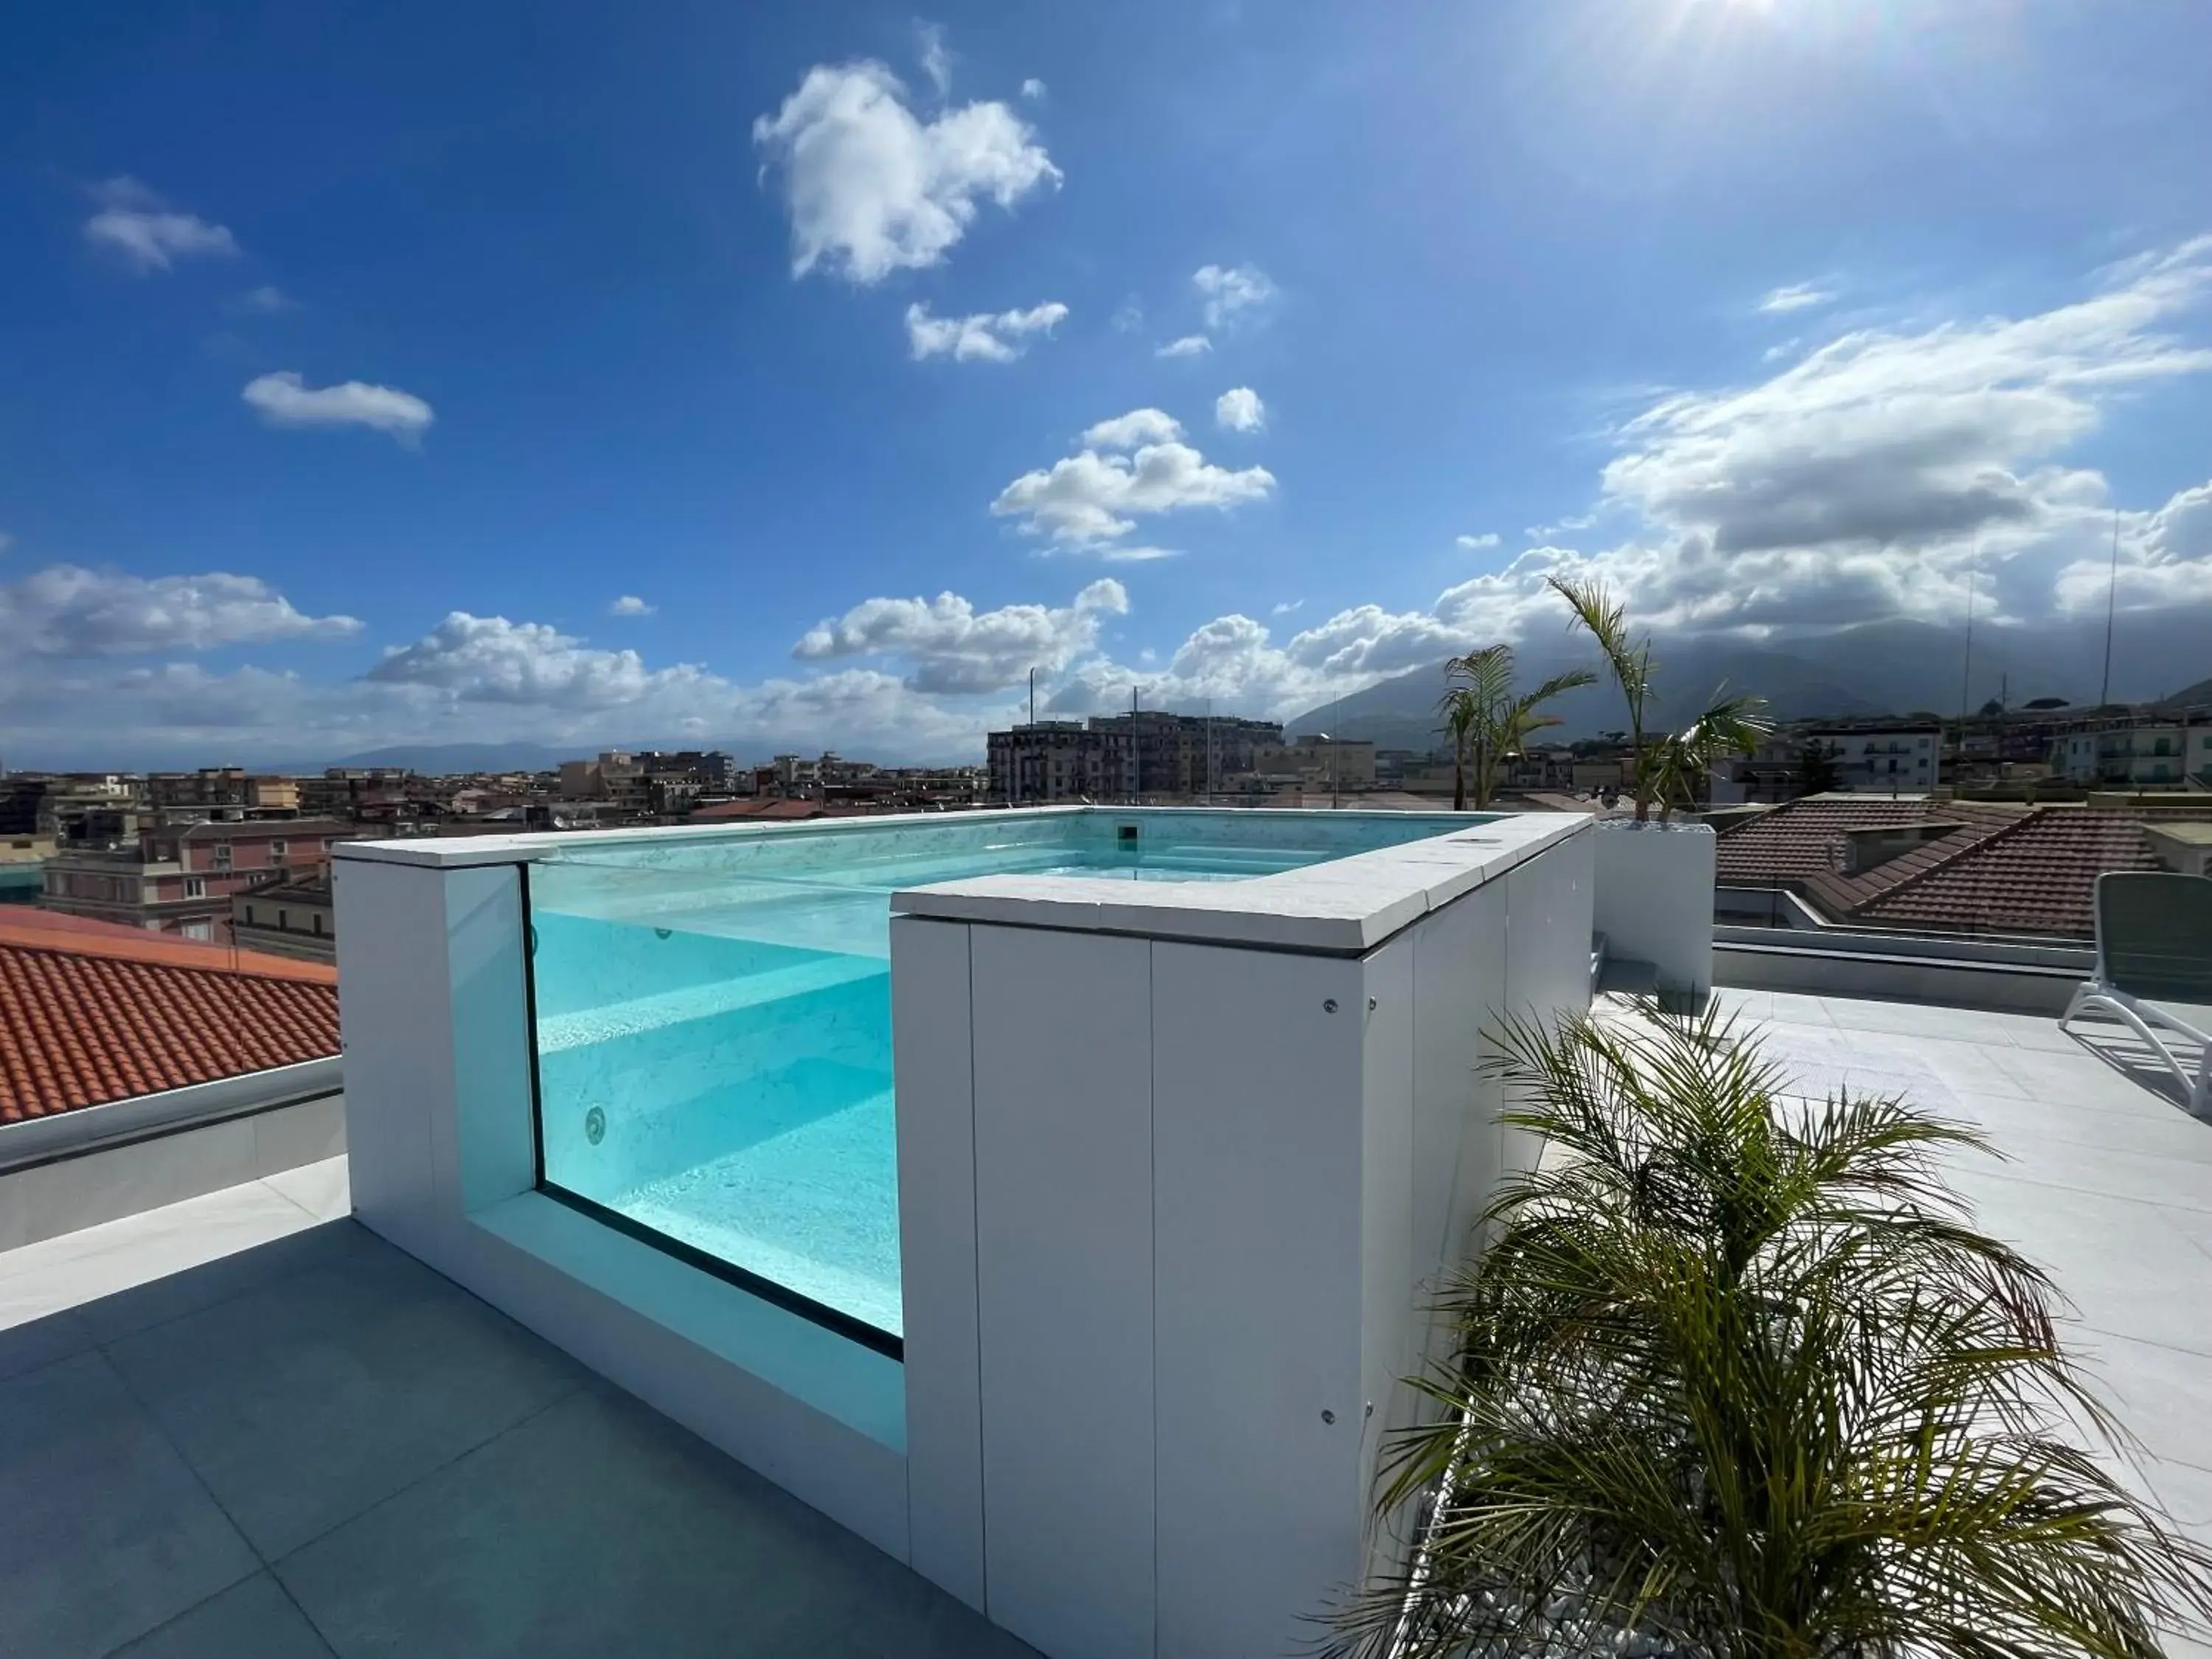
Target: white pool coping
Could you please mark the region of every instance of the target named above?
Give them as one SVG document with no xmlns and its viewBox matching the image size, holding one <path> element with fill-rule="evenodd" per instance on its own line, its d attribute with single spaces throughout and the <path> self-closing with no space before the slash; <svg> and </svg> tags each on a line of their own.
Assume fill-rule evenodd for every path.
<svg viewBox="0 0 2212 1659">
<path fill-rule="evenodd" d="M 1504 815 L 1451 832 L 1236 882 L 1133 883 L 1111 878 L 1009 875 L 974 878 L 893 894 L 892 915 L 1334 954 L 1364 954 L 1426 915 L 1591 824 L 1582 814 L 1538 813 Z"/>
<path fill-rule="evenodd" d="M 1133 883 L 1108 878 L 1008 874 L 968 878 L 894 893 L 891 914 L 1335 954 L 1358 954 L 1371 950 L 1416 920 L 1591 824 L 1582 814 L 1522 813 L 1482 817 L 1461 830 L 1275 873 L 1231 882 Z M 527 862 L 560 850 L 848 831 L 973 820 L 976 813 L 918 813 L 757 824 L 722 824 L 344 842 L 335 852 L 339 860 L 446 867 Z M 1123 816 L 1129 809 L 1097 805 L 1013 809 L 991 817 Z M 1337 811 L 1266 810 L 1259 814 L 1268 821 L 1339 818 Z M 1459 819 L 1462 814 L 1388 813 L 1392 819 Z M 1219 812 L 1220 808 L 1139 808 L 1149 816 L 1180 811 Z"/>
</svg>

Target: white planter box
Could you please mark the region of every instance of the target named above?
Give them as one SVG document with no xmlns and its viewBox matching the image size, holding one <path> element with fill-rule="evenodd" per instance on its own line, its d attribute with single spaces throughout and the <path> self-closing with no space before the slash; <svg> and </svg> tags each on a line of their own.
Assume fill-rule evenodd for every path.
<svg viewBox="0 0 2212 1659">
<path fill-rule="evenodd" d="M 1717 836 L 1707 825 L 1606 819 L 1596 824 L 1595 929 L 1606 937 L 1608 960 L 1647 963 L 1655 969 L 1658 990 L 1702 998 L 1713 985 L 1713 910 L 1717 862 Z"/>
</svg>

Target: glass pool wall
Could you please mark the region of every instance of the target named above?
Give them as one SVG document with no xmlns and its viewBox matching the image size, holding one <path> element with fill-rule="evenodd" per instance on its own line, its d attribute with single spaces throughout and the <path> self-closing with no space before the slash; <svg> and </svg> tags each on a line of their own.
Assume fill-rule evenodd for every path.
<svg viewBox="0 0 2212 1659">
<path fill-rule="evenodd" d="M 1060 874 L 1141 881 L 1238 881 L 1472 827 L 1474 815 L 1129 810 L 1042 814 L 987 814 L 644 842 L 579 837 L 527 867 L 541 1182 L 550 1191 L 884 1352 L 897 1353 L 902 1325 L 889 968 L 891 893 L 988 873 Z"/>
</svg>

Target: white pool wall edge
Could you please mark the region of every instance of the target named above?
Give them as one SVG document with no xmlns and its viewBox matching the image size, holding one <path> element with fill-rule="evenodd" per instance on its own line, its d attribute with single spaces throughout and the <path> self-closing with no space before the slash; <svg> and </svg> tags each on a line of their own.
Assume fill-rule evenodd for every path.
<svg viewBox="0 0 2212 1659">
<path fill-rule="evenodd" d="M 340 985 L 356 1214 L 368 1226 L 855 1532 L 1000 1618 L 1011 1609 L 1057 1659 L 1088 1653 L 1226 1652 L 1279 1613 L 1291 1581 L 1362 1530 L 1365 1484 L 1355 1468 L 1330 1480 L 1322 1537 L 1282 1565 L 1208 1527 L 1183 1537 L 1217 1539 L 1203 1558 L 1176 1563 L 1139 1599 L 1152 1621 L 1110 1620 L 1089 1638 L 1065 1621 L 1081 1596 L 1055 1597 L 1053 1579 L 1004 1562 L 993 1596 L 984 1537 L 1018 1544 L 1019 1528 L 960 1520 L 962 1468 L 981 1468 L 981 1419 L 973 1453 L 943 1438 L 917 1401 L 933 1388 L 960 1395 L 957 1344 L 909 1308 L 904 1368 L 561 1206 L 535 1191 L 520 866 L 553 848 L 728 837 L 720 827 L 342 844 L 336 862 Z M 1439 837 L 1198 892 L 1048 878 L 994 879 L 901 896 L 912 920 L 992 936 L 1015 953 L 1048 933 L 1103 963 L 1138 953 L 1220 959 L 1220 987 L 1309 973 L 1364 986 L 1458 915 L 1462 931 L 1482 908 L 1460 902 L 1574 836 L 1585 841 L 1553 870 L 1580 869 L 1579 899 L 1544 936 L 1525 928 L 1519 949 L 1533 966 L 1516 976 L 1531 1007 L 1587 1000 L 1589 820 L 1565 814 L 1494 818 Z M 1389 1205 L 1366 1194 L 1359 1200 L 1359 1387 L 1382 1390 L 1418 1342 L 1402 1256 L 1369 1237 Z M 1400 1056 L 1463 1082 L 1468 1058 L 1422 1046 L 1378 1037 L 1377 1065 Z M 1210 1614 L 1175 1574 L 1232 1576 L 1239 1591 Z M 1125 1537 L 1102 1542 L 1100 1591 L 1116 1592 L 1112 1571 L 1144 1562 Z M 1489 1003 L 1448 975 L 1431 977 L 1462 1026 Z M 901 1097 L 926 1094 L 921 1050 L 906 1042 L 898 1065 Z M 957 1174 L 944 1168 L 920 1180 L 960 1204 Z M 818 823 L 750 829 L 761 836 L 847 829 Z M 1303 1058 L 1285 1066 L 1283 1087 L 1321 1075 Z M 1200 1510 L 1170 1504 L 1169 1533 Z M 1091 1206 L 1091 1222 L 1113 1225 L 1112 1207 Z M 1182 1006 L 1204 1009 L 1213 994 L 1199 989 Z M 1370 1093 L 1362 1038 L 1358 1094 Z M 1463 1210 L 1469 1181 L 1460 1177 L 1451 1204 Z M 917 981 L 894 974 L 894 1001 Z M 1212 1501 L 1244 1505 L 1214 1481 Z M 896 819 L 851 820 L 854 832 Z M 999 1297 L 1018 1306 L 1018 1283 Z"/>
</svg>

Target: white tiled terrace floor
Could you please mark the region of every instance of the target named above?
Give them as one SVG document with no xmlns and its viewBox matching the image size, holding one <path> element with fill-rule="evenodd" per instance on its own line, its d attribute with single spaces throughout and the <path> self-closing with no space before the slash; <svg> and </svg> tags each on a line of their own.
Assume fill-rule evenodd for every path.
<svg viewBox="0 0 2212 1659">
<path fill-rule="evenodd" d="M 995 1658 L 1030 1652 L 905 1571 L 564 1358 L 498 1314 L 345 1219 L 342 1160 L 0 1255 L 0 1655 L 292 1659 L 292 1656 L 837 1655 Z M 1897 1003 L 1723 991 L 1808 1087 L 1899 1091 L 1986 1128 L 2010 1160 L 1967 1162 L 1956 1173 L 1984 1223 L 2050 1269 L 2078 1310 L 2073 1333 L 2148 1455 L 2141 1477 L 2185 1528 L 2212 1540 L 2212 1127 L 2186 1115 L 2170 1084 L 2114 1036 L 2087 1047 L 2044 1019 Z"/>
<path fill-rule="evenodd" d="M 8 1659 L 282 1659 L 508 1656 L 1010 1659 L 1034 1654 L 900 1565 L 693 1437 L 352 1222 L 341 1158 L 0 1255 L 0 1655 Z"/>
<path fill-rule="evenodd" d="M 1844 1081 L 1865 1092 L 1907 1094 L 1929 1109 L 1983 1128 L 2005 1159 L 1966 1155 L 1951 1162 L 1955 1185 L 1975 1206 L 1978 1222 L 2051 1273 L 2074 1307 L 2066 1332 L 2125 1426 L 2141 1441 L 2142 1468 L 2128 1477 L 2138 1491 L 2146 1485 L 2184 1530 L 2212 1545 L 2212 1125 L 2189 1115 L 2178 1085 L 2120 1026 L 2090 1024 L 2062 1033 L 2055 1019 L 1874 1000 L 1721 990 L 1723 1006 L 1762 1026 L 1768 1053 L 1790 1065 L 1815 1096 Z M 2179 1642 L 2171 1651 L 2212 1654 L 2212 1650 Z"/>
</svg>

